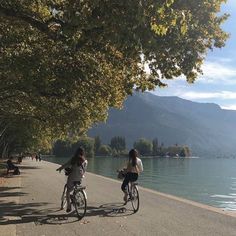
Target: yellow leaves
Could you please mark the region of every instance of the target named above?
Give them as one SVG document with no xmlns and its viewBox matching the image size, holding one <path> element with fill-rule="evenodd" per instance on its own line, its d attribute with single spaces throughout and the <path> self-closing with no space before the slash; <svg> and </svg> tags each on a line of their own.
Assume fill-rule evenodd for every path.
<svg viewBox="0 0 236 236">
<path fill-rule="evenodd" d="M 190 11 L 188 10 L 184 10 L 172 8 L 171 7 L 175 0 L 166 0 L 165 4 L 161 5 L 157 10 L 157 14 L 156 16 L 151 18 L 151 22 L 150 24 L 151 30 L 155 32 L 156 34 L 160 36 L 164 36 L 168 33 L 171 33 L 172 30 L 176 30 L 177 26 L 179 28 L 182 35 L 186 34 L 188 30 L 188 21 L 190 21 L 192 16 Z"/>
<path fill-rule="evenodd" d="M 157 34 L 161 36 L 166 35 L 168 28 L 167 26 L 159 24 L 151 24 L 151 29 Z"/>
<path fill-rule="evenodd" d="M 185 22 L 181 25 L 180 29 L 182 34 L 185 35 L 187 31 L 188 27 L 187 28 L 187 23 Z"/>
<path fill-rule="evenodd" d="M 33 2 L 29 7 L 29 9 L 33 12 L 34 12 L 39 15 L 40 18 L 44 20 L 49 19 L 51 17 L 51 13 L 49 7 L 46 5 L 42 3 L 40 2 L 42 1 L 36 1 L 38 2 Z"/>
<path fill-rule="evenodd" d="M 15 18 L 1 16 L 0 27 L 4 33 L 1 41 L 3 46 L 1 63 L 7 67 L 0 72 L 3 88 L 5 88 L 5 81 L 13 83 L 6 92 L 10 95 L 13 94 L 24 107 L 24 112 L 11 100 L 4 101 L 3 108 L 8 107 L 9 113 L 37 117 L 45 129 L 39 130 L 43 132 L 47 128 L 52 132 L 48 136 L 64 134 L 79 127 L 84 130 L 95 122 L 105 119 L 107 110 L 109 106 L 121 107 L 123 100 L 127 94 L 132 94 L 133 88 L 138 88 L 142 90 L 152 89 L 156 86 L 162 87 L 166 85 L 159 80 L 163 78 L 171 79 L 184 74 L 190 82 L 194 80 L 199 69 L 199 65 L 202 61 L 202 56 L 208 48 L 215 46 L 219 47 L 223 45 L 226 37 L 225 33 L 220 29 L 220 25 L 227 16 L 219 17 L 215 14 L 216 9 L 223 0 L 201 1 L 177 1 L 173 0 L 151 1 L 142 1 L 142 5 L 136 1 L 115 1 L 86 0 L 76 1 L 56 0 L 52 1 L 40 0 L 35 1 L 21 0 L 16 9 L 19 14 L 26 15 L 40 23 L 44 27 L 42 31 L 34 25 Z M 150 73 L 145 72 L 145 66 L 141 66 L 140 53 L 145 54 L 145 60 L 154 63 L 150 68 Z M 45 22 L 52 17 L 56 17 L 55 23 L 49 31 Z M 15 87 L 24 91 L 20 96 L 14 92 Z M 52 10 L 49 5 L 53 1 L 57 9 Z M 45 36 L 45 26 L 48 32 Z M 47 140 L 43 145 L 48 146 Z M 11 7 L 16 6 L 16 2 Z"/>
<path fill-rule="evenodd" d="M 176 1 L 174 0 L 166 0 L 166 6 L 169 7 Z"/>
</svg>

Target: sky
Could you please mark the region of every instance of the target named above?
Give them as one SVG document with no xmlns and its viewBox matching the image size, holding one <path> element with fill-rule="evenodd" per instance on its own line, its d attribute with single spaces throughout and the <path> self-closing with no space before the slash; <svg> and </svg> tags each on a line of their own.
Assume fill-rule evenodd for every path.
<svg viewBox="0 0 236 236">
<path fill-rule="evenodd" d="M 189 100 L 197 102 L 206 103 L 214 103 L 219 104 L 221 108 L 226 109 L 236 110 L 236 0 L 228 0 L 227 3 L 222 5 L 221 12 L 226 12 L 230 14 L 230 16 L 226 22 L 221 26 L 226 32 L 230 33 L 230 38 L 226 42 L 226 46 L 220 49 L 216 48 L 212 51 L 209 51 L 205 61 L 202 67 L 203 71 L 203 75 L 198 78 L 195 83 L 190 85 L 184 79 L 178 78 L 174 80 L 168 81 L 168 87 L 162 89 L 158 88 L 153 92 L 159 96 L 177 96 Z"/>
</svg>

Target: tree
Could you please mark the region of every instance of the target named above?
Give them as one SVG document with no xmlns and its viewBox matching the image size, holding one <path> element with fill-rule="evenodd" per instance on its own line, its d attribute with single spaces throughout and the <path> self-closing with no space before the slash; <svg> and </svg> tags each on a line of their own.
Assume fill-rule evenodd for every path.
<svg viewBox="0 0 236 236">
<path fill-rule="evenodd" d="M 23 118 L 19 119 L 12 117 L 7 118 L 9 119 L 0 119 L 0 155 L 3 157 L 7 157 L 13 153 L 17 153 L 26 152 L 30 153 L 33 152 L 37 152 L 40 150 L 43 152 L 47 152 L 50 150 L 52 142 L 52 135 L 49 130 L 45 129 L 45 127 L 42 127 L 40 123 L 35 120 L 31 120 Z"/>
<path fill-rule="evenodd" d="M 53 154 L 58 157 L 71 157 L 73 155 L 72 151 L 71 144 L 70 142 L 63 140 L 58 140 L 54 143 L 53 148 Z"/>
<path fill-rule="evenodd" d="M 190 157 L 191 156 L 191 152 L 189 148 L 190 147 L 184 146 L 181 151 L 179 155 L 182 157 Z"/>
<path fill-rule="evenodd" d="M 107 145 L 101 145 L 100 149 L 99 150 L 99 155 L 105 156 L 109 156 L 113 153 L 112 152 L 111 148 Z"/>
<path fill-rule="evenodd" d="M 110 143 L 110 147 L 113 149 L 114 149 L 119 152 L 120 151 L 122 151 L 126 149 L 126 144 L 125 139 L 124 137 L 116 136 L 112 138 Z"/>
<path fill-rule="evenodd" d="M 98 152 L 101 146 L 101 140 L 99 136 L 96 136 L 94 139 L 94 150 L 95 154 L 98 154 Z"/>
<path fill-rule="evenodd" d="M 72 130 L 74 136 L 84 133 L 92 124 L 106 119 L 108 107 L 121 107 L 124 99 L 136 89 L 143 91 L 153 89 L 157 86 L 165 86 L 163 79 L 172 79 L 184 74 L 188 82 L 192 83 L 201 72 L 201 66 L 208 49 L 224 46 L 227 35 L 220 27 L 228 15 L 219 16 L 220 6 L 225 0 L 197 0 L 193 1 L 169 0 L 132 1 L 122 0 L 118 1 L 90 0 L 79 1 L 75 0 L 46 1 L 26 0 L 0 0 L 0 108 L 1 120 L 8 120 L 14 117 L 16 121 L 26 119 L 41 125 L 33 127 L 41 131 L 50 134 L 52 139 L 66 137 Z"/>
<path fill-rule="evenodd" d="M 89 137 L 85 137 L 87 136 L 79 138 L 76 142 L 72 144 L 72 150 L 74 154 L 76 150 L 80 147 L 84 148 L 85 152 L 85 155 L 88 157 L 94 157 L 94 139 Z"/>
<path fill-rule="evenodd" d="M 81 137 L 75 141 L 69 140 L 58 140 L 54 143 L 53 150 L 53 154 L 57 156 L 68 157 L 69 157 L 73 156 L 76 150 L 80 147 L 82 147 L 85 151 L 85 155 L 88 157 L 93 157 L 94 155 L 94 139 L 86 136 L 82 136 L 84 137 Z"/>
<path fill-rule="evenodd" d="M 156 137 L 155 140 L 154 138 L 152 142 L 153 150 L 153 155 L 157 155 L 159 151 L 158 140 Z"/>
<path fill-rule="evenodd" d="M 134 148 L 138 150 L 138 152 L 142 155 L 151 155 L 152 153 L 152 142 L 149 141 L 149 140 L 142 138 L 140 139 L 134 143 Z"/>
</svg>

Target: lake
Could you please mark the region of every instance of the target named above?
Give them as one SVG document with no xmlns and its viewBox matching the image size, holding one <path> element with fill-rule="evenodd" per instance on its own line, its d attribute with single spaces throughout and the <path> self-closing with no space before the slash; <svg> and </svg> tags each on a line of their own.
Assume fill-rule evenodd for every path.
<svg viewBox="0 0 236 236">
<path fill-rule="evenodd" d="M 215 159 L 199 158 L 188 158 L 184 159 L 146 157 L 142 159 L 144 168 L 144 172 L 140 176 L 138 181 L 141 186 L 162 192 L 185 198 L 191 200 L 228 210 L 236 211 L 236 159 L 232 158 L 219 158 Z M 121 168 L 125 165 L 127 158 L 98 157 L 93 158 L 88 158 L 88 171 L 108 177 L 116 179 L 117 175 L 116 170 Z M 65 158 L 51 157 L 44 160 L 46 160 L 60 164 L 64 163 L 69 159 Z"/>
</svg>

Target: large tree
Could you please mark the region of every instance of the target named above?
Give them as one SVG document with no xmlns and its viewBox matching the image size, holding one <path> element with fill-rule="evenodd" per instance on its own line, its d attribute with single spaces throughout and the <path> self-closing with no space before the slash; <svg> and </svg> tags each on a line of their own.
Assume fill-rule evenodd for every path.
<svg viewBox="0 0 236 236">
<path fill-rule="evenodd" d="M 0 118 L 5 120 L 14 119 L 34 120 L 56 137 L 69 132 L 74 135 L 85 130 L 95 122 L 106 119 L 108 107 L 121 107 L 123 101 L 128 94 L 132 94 L 134 88 L 143 91 L 153 89 L 157 86 L 166 86 L 162 79 L 172 79 L 184 74 L 188 82 L 193 82 L 201 71 L 201 66 L 208 49 L 224 46 L 227 35 L 220 27 L 221 23 L 226 19 L 226 15 L 219 16 L 220 7 L 224 0 L 143 0 L 136 1 L 122 0 L 0 0 Z"/>
</svg>

